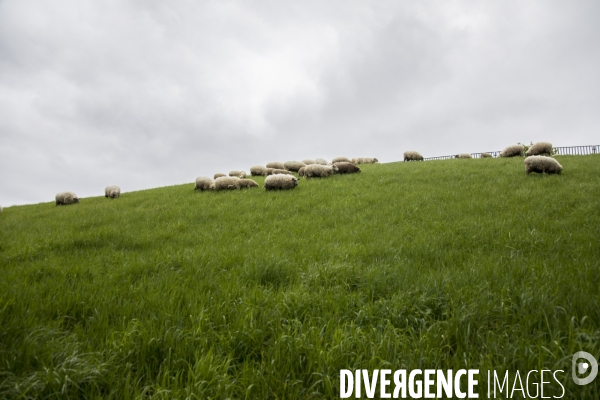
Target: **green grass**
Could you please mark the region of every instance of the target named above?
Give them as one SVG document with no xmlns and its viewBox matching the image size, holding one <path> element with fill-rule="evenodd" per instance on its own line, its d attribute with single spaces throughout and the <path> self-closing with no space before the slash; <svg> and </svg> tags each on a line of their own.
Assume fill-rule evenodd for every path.
<svg viewBox="0 0 600 400">
<path fill-rule="evenodd" d="M 261 189 L 211 193 L 194 192 L 193 183 L 124 194 L 119 199 L 85 198 L 77 205 L 57 207 L 50 203 L 6 208 L 0 216 L 0 398 L 280 398 L 334 398 L 339 395 L 339 369 L 442 369 L 479 368 L 481 398 L 486 398 L 486 371 L 565 370 L 559 376 L 569 398 L 599 398 L 599 382 L 583 387 L 572 384 L 571 357 L 579 349 L 600 356 L 600 156 L 560 156 L 563 175 L 525 175 L 522 159 L 449 160 L 361 166 L 363 173 L 302 181 L 294 191 L 266 192 Z M 545 395 L 560 395 L 561 388 L 553 381 L 545 387 Z"/>
</svg>

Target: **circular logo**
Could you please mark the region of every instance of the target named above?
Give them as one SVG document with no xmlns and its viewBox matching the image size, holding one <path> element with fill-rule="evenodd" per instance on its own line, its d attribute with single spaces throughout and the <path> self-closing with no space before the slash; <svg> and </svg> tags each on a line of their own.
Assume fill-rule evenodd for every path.
<svg viewBox="0 0 600 400">
<path fill-rule="evenodd" d="M 572 364 L 572 377 L 575 384 L 580 385 L 586 385 L 592 382 L 596 377 L 598 373 L 598 364 L 596 360 L 592 355 L 588 353 L 583 351 L 579 351 L 573 355 Z M 588 376 L 584 378 L 579 378 L 578 375 L 583 375 L 589 372 Z M 578 360 L 585 359 L 586 362 Z"/>
</svg>

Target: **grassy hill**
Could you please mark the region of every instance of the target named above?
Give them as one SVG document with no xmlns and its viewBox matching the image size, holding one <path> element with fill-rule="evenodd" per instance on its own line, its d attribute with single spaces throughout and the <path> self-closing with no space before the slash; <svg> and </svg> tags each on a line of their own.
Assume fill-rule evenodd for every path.
<svg viewBox="0 0 600 400">
<path fill-rule="evenodd" d="M 261 189 L 211 193 L 194 192 L 193 183 L 123 194 L 120 199 L 86 198 L 76 205 L 57 207 L 50 203 L 6 208 L 0 216 L 0 397 L 39 398 L 297 398 L 330 398 L 339 396 L 339 369 L 480 369 L 480 392 L 487 388 L 486 371 L 564 370 L 560 377 L 568 398 L 599 398 L 599 385 L 575 386 L 571 379 L 571 355 L 580 350 L 600 355 L 600 156 L 559 156 L 564 169 L 562 176 L 525 175 L 522 159 L 478 159 L 363 165 L 361 175 L 337 175 L 325 180 L 302 180 L 294 191 L 266 192 Z M 552 380 L 543 395 L 560 395 L 562 389 Z"/>
</svg>

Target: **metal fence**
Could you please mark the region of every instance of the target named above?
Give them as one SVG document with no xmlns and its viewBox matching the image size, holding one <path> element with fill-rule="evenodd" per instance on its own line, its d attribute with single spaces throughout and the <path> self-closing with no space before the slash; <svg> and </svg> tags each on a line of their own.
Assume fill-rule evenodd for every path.
<svg viewBox="0 0 600 400">
<path fill-rule="evenodd" d="M 555 147 L 552 148 L 555 152 L 555 155 L 579 155 L 600 154 L 600 145 L 585 145 L 583 146 Z M 425 161 L 434 160 L 443 160 L 456 158 L 456 155 L 449 155 L 445 156 L 441 156 L 424 158 Z M 493 158 L 499 157 L 501 151 L 487 151 Z M 481 158 L 481 153 L 471 153 L 472 158 Z"/>
</svg>

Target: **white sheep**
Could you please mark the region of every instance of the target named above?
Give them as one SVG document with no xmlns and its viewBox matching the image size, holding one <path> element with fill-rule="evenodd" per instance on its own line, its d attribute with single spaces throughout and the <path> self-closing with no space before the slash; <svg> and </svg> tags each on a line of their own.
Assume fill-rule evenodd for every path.
<svg viewBox="0 0 600 400">
<path fill-rule="evenodd" d="M 299 169 L 306 166 L 306 164 L 302 162 L 298 161 L 288 161 L 284 163 L 285 170 L 297 172 Z"/>
<path fill-rule="evenodd" d="M 493 157 L 490 153 L 484 152 L 483 154 L 482 152 L 480 158 L 493 158 Z"/>
<path fill-rule="evenodd" d="M 469 153 L 459 153 L 456 157 L 456 158 L 463 159 L 471 159 L 472 157 L 473 156 Z"/>
<path fill-rule="evenodd" d="M 293 175 L 293 173 L 292 172 L 285 169 L 273 169 L 271 175 L 283 174 L 288 175 Z"/>
<path fill-rule="evenodd" d="M 195 185 L 194 190 L 206 191 L 207 190 L 215 190 L 215 180 L 209 177 L 197 177 L 195 181 Z"/>
<path fill-rule="evenodd" d="M 563 168 L 558 161 L 551 157 L 543 156 L 530 156 L 525 158 L 524 162 L 526 170 L 527 175 L 532 172 L 541 173 L 545 172 L 549 174 L 561 174 Z"/>
<path fill-rule="evenodd" d="M 120 187 L 115 185 L 110 185 L 105 188 L 105 197 L 108 198 L 117 198 L 120 196 L 121 192 Z"/>
<path fill-rule="evenodd" d="M 250 168 L 251 177 L 252 176 L 266 176 L 268 175 L 267 170 L 267 168 L 263 166 L 254 166 Z"/>
<path fill-rule="evenodd" d="M 79 203 L 80 200 L 75 193 L 68 191 L 63 191 L 65 192 L 60 192 L 56 194 L 55 201 L 57 206 L 60 205 L 67 205 L 77 203 Z"/>
<path fill-rule="evenodd" d="M 215 180 L 220 177 L 226 177 L 227 175 L 223 173 L 218 173 L 214 174 L 214 177 L 213 177 Z"/>
<path fill-rule="evenodd" d="M 325 159 L 321 158 L 318 158 L 316 159 L 314 164 L 323 165 L 330 165 L 330 163 L 328 163 Z"/>
<path fill-rule="evenodd" d="M 216 191 L 225 190 L 232 190 L 236 189 L 236 182 L 240 179 L 236 177 L 229 177 L 225 176 L 223 177 L 219 177 L 215 179 L 214 186 Z"/>
<path fill-rule="evenodd" d="M 335 165 L 329 166 L 316 164 L 312 164 L 305 167 L 304 173 L 304 177 L 308 179 L 314 177 L 322 178 L 326 178 L 330 176 L 339 171 L 338 167 Z"/>
<path fill-rule="evenodd" d="M 522 156 L 524 152 L 524 146 L 519 144 L 515 145 L 513 145 L 509 146 L 502 150 L 502 151 L 499 156 L 504 158 L 507 157 L 511 157 Z"/>
<path fill-rule="evenodd" d="M 235 185 L 236 189 L 241 190 L 239 189 L 246 188 L 259 187 L 258 183 L 251 179 L 240 179 L 236 181 Z"/>
<path fill-rule="evenodd" d="M 304 172 L 306 167 L 303 167 L 298 170 L 298 175 L 299 177 L 303 177 L 304 176 Z M 310 163 L 309 165 L 311 165 Z"/>
<path fill-rule="evenodd" d="M 415 151 L 407 151 L 403 153 L 404 157 L 404 161 L 423 161 L 424 159 L 422 155 L 419 152 Z"/>
<path fill-rule="evenodd" d="M 362 157 L 358 158 L 354 158 L 352 159 L 352 163 L 357 164 L 362 164 L 377 163 L 379 162 L 377 158 L 371 158 Z"/>
<path fill-rule="evenodd" d="M 314 164 L 316 163 L 315 160 L 311 159 L 306 159 L 301 161 L 306 165 Z"/>
<path fill-rule="evenodd" d="M 548 156 L 552 155 L 552 151 L 553 147 L 551 143 L 547 142 L 538 142 L 534 144 L 527 150 L 526 154 L 527 156 L 540 155 L 548 155 Z"/>
<path fill-rule="evenodd" d="M 283 163 L 279 162 L 270 162 L 266 164 L 267 169 L 268 168 L 279 169 L 285 169 L 285 167 Z"/>
<path fill-rule="evenodd" d="M 230 177 L 237 177 L 241 179 L 245 178 L 246 176 L 246 175 L 245 171 L 230 171 L 229 174 Z"/>
<path fill-rule="evenodd" d="M 349 158 L 345 157 L 337 157 L 332 160 L 332 164 L 334 164 L 340 162 L 352 162 Z"/>
<path fill-rule="evenodd" d="M 294 189 L 298 184 L 297 178 L 291 175 L 279 174 L 275 175 L 268 176 L 265 180 L 264 185 L 265 190 L 285 190 Z"/>
</svg>

